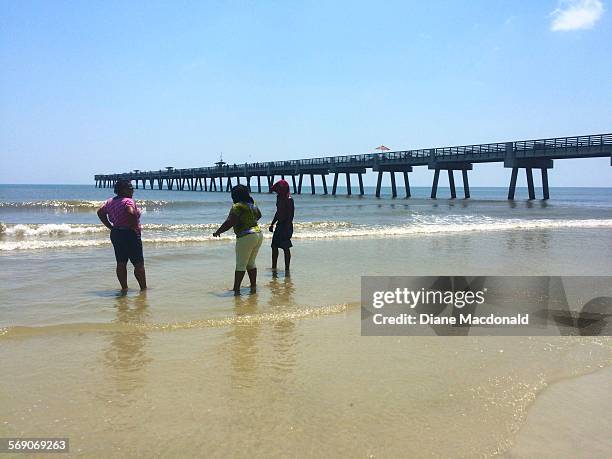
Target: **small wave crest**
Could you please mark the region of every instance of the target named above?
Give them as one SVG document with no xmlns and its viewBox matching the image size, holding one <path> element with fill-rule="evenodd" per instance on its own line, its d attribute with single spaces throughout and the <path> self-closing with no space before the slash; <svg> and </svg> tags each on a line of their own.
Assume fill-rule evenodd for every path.
<svg viewBox="0 0 612 459">
<path fill-rule="evenodd" d="M 81 212 L 93 211 L 100 207 L 104 201 L 88 200 L 43 200 L 40 201 L 4 202 L 0 202 L 0 209 L 23 210 L 48 210 Z M 150 209 L 172 207 L 190 207 L 202 204 L 194 201 L 175 201 L 153 200 L 137 200 L 136 203 L 142 209 Z"/>
<path fill-rule="evenodd" d="M 612 219 L 560 220 L 543 219 L 539 220 L 525 220 L 513 219 L 499 220 L 484 217 L 467 219 L 445 218 L 416 219 L 403 225 L 360 225 L 347 222 L 300 222 L 294 224 L 293 239 L 389 238 L 442 234 L 450 234 L 480 232 L 549 230 L 580 228 L 605 228 L 612 229 Z M 51 224 L 42 225 L 9 224 L 0 227 L 0 251 L 93 247 L 109 245 L 108 230 L 101 225 Z M 143 226 L 143 243 L 155 245 L 170 244 L 174 245 L 225 242 L 233 239 L 233 235 L 229 232 L 219 239 L 212 238 L 212 232 L 219 226 L 216 224 L 148 224 Z M 264 236 L 269 239 L 272 234 L 264 230 Z"/>
<path fill-rule="evenodd" d="M 278 312 L 264 312 L 259 314 L 235 315 L 219 318 L 200 319 L 182 322 L 166 323 L 138 323 L 124 322 L 102 323 L 77 323 L 42 326 L 12 326 L 0 328 L 0 338 L 15 338 L 37 336 L 53 333 L 75 332 L 73 333 L 109 331 L 126 332 L 163 332 L 192 329 L 217 328 L 236 325 L 254 325 L 298 320 L 321 317 L 342 313 L 358 305 L 354 303 L 341 303 L 316 307 L 306 307 Z"/>
<path fill-rule="evenodd" d="M 104 226 L 98 225 L 57 224 L 42 224 L 38 225 L 26 224 L 18 224 L 9 226 L 2 224 L 0 227 L 0 234 L 17 237 L 28 237 L 60 235 L 97 233 L 109 231 Z"/>
<path fill-rule="evenodd" d="M 93 225 L 89 224 L 5 224 L 0 221 L 0 235 L 9 236 L 19 238 L 32 238 L 44 236 L 59 236 L 77 234 L 84 234 L 107 233 L 108 229 L 100 224 Z M 202 224 L 147 224 L 142 226 L 144 232 L 165 233 L 211 232 L 217 229 L 219 225 L 216 223 L 206 223 Z M 299 230 L 330 230 L 348 228 L 355 226 L 348 222 L 338 222 L 325 221 L 321 222 L 311 222 L 295 223 L 294 227 Z"/>
<path fill-rule="evenodd" d="M 70 209 L 82 208 L 87 209 L 94 209 L 98 207 L 102 204 L 102 201 L 72 200 L 46 200 L 42 201 L 34 201 L 12 202 L 0 202 L 0 208 L 27 209 L 37 209 L 46 208 L 55 209 L 59 208 Z"/>
</svg>

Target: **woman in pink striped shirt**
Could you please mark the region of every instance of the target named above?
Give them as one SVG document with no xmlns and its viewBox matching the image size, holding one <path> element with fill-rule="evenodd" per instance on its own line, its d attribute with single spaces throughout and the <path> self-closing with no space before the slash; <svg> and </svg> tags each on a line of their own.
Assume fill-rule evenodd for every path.
<svg viewBox="0 0 612 459">
<path fill-rule="evenodd" d="M 102 223 L 111 230 L 110 238 L 114 248 L 117 265 L 116 273 L 123 292 L 128 291 L 127 276 L 127 263 L 129 258 L 134 267 L 134 274 L 142 290 L 147 289 L 141 236 L 140 211 L 132 198 L 134 189 L 130 181 L 123 179 L 119 179 L 114 188 L 116 196 L 107 200 L 98 210 L 97 214 Z"/>
</svg>

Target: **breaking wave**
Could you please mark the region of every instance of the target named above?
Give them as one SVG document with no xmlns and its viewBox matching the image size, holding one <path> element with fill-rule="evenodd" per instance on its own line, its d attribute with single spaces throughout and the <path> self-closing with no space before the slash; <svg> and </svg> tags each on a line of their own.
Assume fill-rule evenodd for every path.
<svg viewBox="0 0 612 459">
<path fill-rule="evenodd" d="M 417 219 L 402 225 L 363 225 L 346 222 L 323 221 L 319 222 L 295 222 L 293 238 L 298 239 L 384 238 L 480 232 L 550 230 L 580 228 L 603 228 L 612 229 L 612 219 L 558 220 L 547 219 L 531 220 L 512 219 L 437 217 L 438 218 Z M 62 249 L 103 246 L 109 245 L 108 230 L 101 225 L 69 224 L 0 224 L 0 251 L 51 249 Z M 229 232 L 219 239 L 213 238 L 211 234 L 219 226 L 216 224 L 143 224 L 143 243 L 151 245 L 176 245 L 226 242 L 233 239 L 233 235 Z M 264 236 L 269 239 L 272 235 L 264 230 Z"/>
<path fill-rule="evenodd" d="M 100 224 L 7 224 L 0 222 L 0 235 L 22 238 L 44 236 L 58 236 L 80 234 L 108 233 L 108 229 Z M 153 233 L 178 233 L 201 232 L 208 232 L 216 230 L 220 226 L 216 223 L 210 223 L 208 224 L 146 224 L 142 225 L 143 231 Z M 350 222 L 329 222 L 311 222 L 295 223 L 295 229 L 316 229 L 316 230 L 349 228 L 353 226 Z"/>
<path fill-rule="evenodd" d="M 42 200 L 40 201 L 6 202 L 0 202 L 0 209 L 23 210 L 50 210 L 80 212 L 87 212 L 96 210 L 104 201 L 88 200 Z M 195 201 L 175 201 L 153 200 L 138 200 L 137 205 L 142 209 L 171 208 L 184 208 L 204 206 L 211 203 Z"/>
<path fill-rule="evenodd" d="M 78 234 L 97 233 L 109 231 L 104 226 L 98 225 L 59 224 L 42 224 L 38 225 L 28 224 L 18 224 L 8 226 L 0 223 L 0 235 L 20 237 L 32 237 L 46 235 L 59 235 Z"/>
</svg>

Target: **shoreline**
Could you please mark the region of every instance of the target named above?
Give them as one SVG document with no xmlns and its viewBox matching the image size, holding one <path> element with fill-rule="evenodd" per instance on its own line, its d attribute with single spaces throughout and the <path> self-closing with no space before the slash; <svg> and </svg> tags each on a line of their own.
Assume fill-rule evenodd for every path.
<svg viewBox="0 0 612 459">
<path fill-rule="evenodd" d="M 588 373 L 566 378 L 548 385 L 537 397 L 528 410 L 525 421 L 515 437 L 513 445 L 501 456 L 510 459 L 518 459 L 534 457 L 543 458 L 609 457 L 612 446 L 612 439 L 609 434 L 609 427 L 612 423 L 612 400 L 609 395 L 612 391 L 612 363 Z M 590 419 L 593 421 L 587 425 L 580 424 L 577 419 Z M 584 397 L 586 393 L 595 394 L 595 396 Z"/>
</svg>

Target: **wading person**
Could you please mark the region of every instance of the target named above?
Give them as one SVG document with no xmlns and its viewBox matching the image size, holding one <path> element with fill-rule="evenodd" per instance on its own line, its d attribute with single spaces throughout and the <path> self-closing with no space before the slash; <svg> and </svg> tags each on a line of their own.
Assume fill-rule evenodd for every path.
<svg viewBox="0 0 612 459">
<path fill-rule="evenodd" d="M 219 237 L 224 232 L 233 227 L 236 237 L 236 263 L 233 290 L 235 295 L 240 294 L 240 286 L 246 271 L 250 281 L 250 293 L 256 293 L 256 285 L 257 271 L 255 260 L 263 240 L 263 236 L 257 222 L 261 217 L 261 213 L 250 195 L 247 186 L 238 184 L 231 189 L 231 196 L 234 203 L 226 220 L 212 236 Z"/>
<path fill-rule="evenodd" d="M 98 209 L 97 214 L 102 223 L 111 230 L 110 238 L 113 245 L 117 264 L 116 269 L 116 274 L 123 292 L 128 291 L 127 276 L 127 261 L 131 261 L 134 267 L 134 274 L 142 291 L 147 288 L 142 245 L 140 218 L 141 212 L 137 207 L 133 197 L 134 190 L 130 181 L 123 179 L 119 179 L 114 187 L 115 197 L 109 199 Z"/>
<path fill-rule="evenodd" d="M 285 273 L 288 274 L 290 270 L 291 253 L 290 249 L 292 245 L 291 239 L 293 232 L 294 202 L 290 194 L 289 184 L 284 180 L 279 180 L 273 186 L 271 190 L 277 194 L 277 200 L 276 205 L 277 209 L 272 222 L 269 228 L 270 232 L 274 232 L 271 245 L 272 249 L 272 270 L 276 272 L 279 249 L 282 249 L 284 253 Z"/>
</svg>

